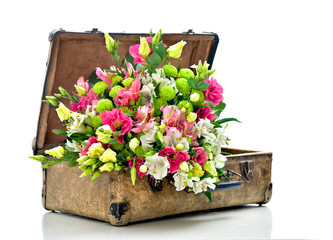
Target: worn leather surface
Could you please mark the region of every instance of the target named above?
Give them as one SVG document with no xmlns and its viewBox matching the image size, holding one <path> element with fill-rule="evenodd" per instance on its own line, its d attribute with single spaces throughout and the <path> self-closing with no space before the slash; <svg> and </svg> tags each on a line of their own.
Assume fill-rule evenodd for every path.
<svg viewBox="0 0 333 240">
<path fill-rule="evenodd" d="M 104 173 L 92 183 L 89 177 L 78 178 L 82 171 L 76 168 L 72 169 L 66 167 L 65 164 L 57 164 L 48 169 L 44 174 L 45 178 L 44 191 L 44 208 L 51 210 L 55 210 L 75 214 L 100 220 L 110 222 L 114 225 L 124 225 L 128 223 L 189 212 L 254 203 L 265 203 L 269 201 L 271 196 L 271 190 L 269 186 L 271 182 L 271 174 L 272 154 L 264 152 L 248 152 L 228 156 L 229 161 L 225 165 L 225 170 L 230 169 L 240 174 L 239 162 L 252 160 L 254 166 L 253 171 L 254 178 L 249 182 L 242 178 L 243 187 L 239 189 L 221 191 L 212 193 L 212 197 L 213 201 L 210 203 L 207 197 L 202 193 L 198 194 L 188 193 L 185 191 L 176 191 L 174 186 L 166 179 L 163 180 L 163 187 L 162 191 L 156 194 L 151 191 L 146 177 L 137 179 L 135 186 L 132 185 L 129 169 L 125 169 L 118 172 Z M 128 209 L 120 219 L 116 219 L 110 212 L 110 207 L 111 203 L 125 203 Z M 239 180 L 239 176 L 229 177 L 233 180 Z"/>
</svg>

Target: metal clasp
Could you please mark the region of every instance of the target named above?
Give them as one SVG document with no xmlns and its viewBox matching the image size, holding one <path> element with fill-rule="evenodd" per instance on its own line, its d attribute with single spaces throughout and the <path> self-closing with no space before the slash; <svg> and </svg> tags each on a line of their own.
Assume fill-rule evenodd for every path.
<svg viewBox="0 0 333 240">
<path fill-rule="evenodd" d="M 254 176 L 254 171 L 253 173 L 254 168 L 254 164 L 252 160 L 246 160 L 244 161 L 240 161 L 239 165 L 241 173 L 245 180 L 249 182 L 253 180 Z"/>
</svg>

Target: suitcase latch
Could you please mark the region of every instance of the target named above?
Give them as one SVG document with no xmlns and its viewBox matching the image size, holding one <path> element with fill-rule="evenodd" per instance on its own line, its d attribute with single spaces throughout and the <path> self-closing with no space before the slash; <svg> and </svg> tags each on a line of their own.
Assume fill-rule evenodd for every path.
<svg viewBox="0 0 333 240">
<path fill-rule="evenodd" d="M 254 164 L 252 160 L 247 160 L 243 161 L 240 161 L 239 165 L 241 174 L 244 178 L 245 180 L 249 182 L 253 180 L 254 176 L 254 171 L 253 173 L 254 168 Z"/>
</svg>

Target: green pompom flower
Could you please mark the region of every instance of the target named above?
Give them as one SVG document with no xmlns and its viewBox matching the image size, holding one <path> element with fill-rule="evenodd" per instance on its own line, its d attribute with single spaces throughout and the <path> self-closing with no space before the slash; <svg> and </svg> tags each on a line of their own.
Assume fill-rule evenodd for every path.
<svg viewBox="0 0 333 240">
<path fill-rule="evenodd" d="M 103 94 L 106 89 L 107 91 L 108 85 L 108 83 L 101 81 L 99 82 L 98 82 L 94 85 L 93 90 L 94 93 L 98 95 L 99 95 Z"/>
<path fill-rule="evenodd" d="M 113 98 L 116 96 L 117 96 L 117 94 L 118 90 L 122 89 L 122 87 L 118 85 L 117 85 L 113 87 L 109 93 L 109 96 Z"/>
<path fill-rule="evenodd" d="M 91 118 L 92 125 L 94 129 L 98 128 L 98 127 L 103 125 L 101 121 L 101 119 L 100 115 L 97 115 Z"/>
<path fill-rule="evenodd" d="M 193 105 L 189 102 L 185 100 L 181 101 L 178 103 L 178 107 L 182 112 L 184 108 L 185 110 L 184 112 L 188 113 L 193 112 Z"/>
<path fill-rule="evenodd" d="M 122 84 L 126 87 L 130 87 L 134 79 L 130 77 L 128 78 L 126 78 L 126 79 L 122 81 Z"/>
<path fill-rule="evenodd" d="M 160 108 L 164 106 L 167 106 L 168 104 L 166 100 L 162 98 L 157 98 L 157 102 L 158 102 Z"/>
<path fill-rule="evenodd" d="M 119 152 L 124 149 L 124 144 L 121 144 L 117 141 L 116 140 L 114 144 L 111 144 L 111 148 L 115 151 Z"/>
<path fill-rule="evenodd" d="M 202 104 L 204 102 L 205 98 L 205 97 L 202 91 L 198 90 L 192 90 L 192 94 L 196 93 L 199 94 L 199 99 L 196 101 L 190 101 L 194 104 Z"/>
<path fill-rule="evenodd" d="M 170 86 L 166 85 L 161 88 L 159 93 L 160 97 L 164 99 L 165 101 L 169 101 L 175 98 L 176 94 L 175 90 Z"/>
<path fill-rule="evenodd" d="M 178 73 L 178 72 L 177 68 L 172 65 L 165 65 L 164 64 L 163 69 L 167 76 L 171 77 L 175 77 L 173 78 L 177 77 Z"/>
<path fill-rule="evenodd" d="M 97 103 L 96 108 L 96 109 L 99 113 L 103 113 L 102 112 L 111 110 L 113 107 L 112 101 L 108 99 L 102 99 Z"/>
<path fill-rule="evenodd" d="M 185 95 L 189 94 L 191 88 L 188 83 L 188 80 L 185 78 L 178 78 L 176 81 L 176 86 L 178 90 L 181 94 Z"/>
<path fill-rule="evenodd" d="M 196 77 L 195 76 L 192 70 L 188 68 L 182 68 L 179 72 L 178 77 L 180 78 L 184 78 L 188 80 L 188 79 L 192 78 Z"/>
<path fill-rule="evenodd" d="M 112 78 L 112 84 L 113 86 L 117 85 L 117 84 L 122 82 L 123 80 L 124 79 L 120 76 L 118 75 L 114 75 L 110 78 Z"/>
<path fill-rule="evenodd" d="M 120 110 L 125 114 L 129 114 L 135 112 L 133 110 L 127 107 L 118 107 L 119 111 Z"/>
</svg>

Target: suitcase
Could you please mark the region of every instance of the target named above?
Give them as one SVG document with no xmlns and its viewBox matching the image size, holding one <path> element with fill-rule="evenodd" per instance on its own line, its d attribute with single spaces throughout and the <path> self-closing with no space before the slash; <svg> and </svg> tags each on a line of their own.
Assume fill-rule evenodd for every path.
<svg viewBox="0 0 333 240">
<path fill-rule="evenodd" d="M 271 175 L 272 153 L 266 152 L 230 148 L 224 147 L 222 151 L 229 153 L 224 169 L 226 176 L 231 180 L 218 182 L 215 189 L 211 191 L 212 202 L 203 193 L 195 194 L 193 192 L 177 191 L 167 178 L 160 181 L 146 177 L 137 179 L 136 184 L 132 185 L 129 168 L 124 168 L 119 171 L 104 172 L 92 183 L 90 178 L 79 178 L 83 170 L 76 168 L 68 168 L 64 162 L 55 165 L 47 169 L 43 169 L 43 178 L 42 199 L 43 207 L 48 210 L 64 212 L 109 222 L 113 225 L 125 225 L 129 223 L 186 213 L 253 203 L 262 204 L 266 203 L 271 199 L 272 191 Z M 96 29 L 83 33 L 67 32 L 59 28 L 49 34 L 50 47 L 44 88 L 42 98 L 57 92 L 58 87 L 61 86 L 70 92 L 74 90 L 74 85 L 79 76 L 84 76 L 86 80 L 96 67 L 107 68 L 111 65 L 111 57 L 105 48 L 104 35 Z M 188 67 L 202 60 L 212 64 L 219 40 L 217 35 L 213 33 L 195 34 L 191 30 L 181 34 L 163 34 L 163 42 L 170 46 L 184 39 L 187 43 L 182 56 L 182 67 Z M 52 129 L 63 129 L 62 124 L 58 119 L 56 112 L 48 103 L 42 103 L 38 123 L 36 136 L 33 143 L 33 154 L 44 154 L 45 150 L 61 144 L 65 141 L 65 136 L 53 134 Z M 110 35 L 121 43 L 119 50 L 119 55 L 124 57 L 129 46 L 136 44 L 140 36 L 144 36 L 148 34 L 136 34 L 116 33 Z"/>
</svg>

